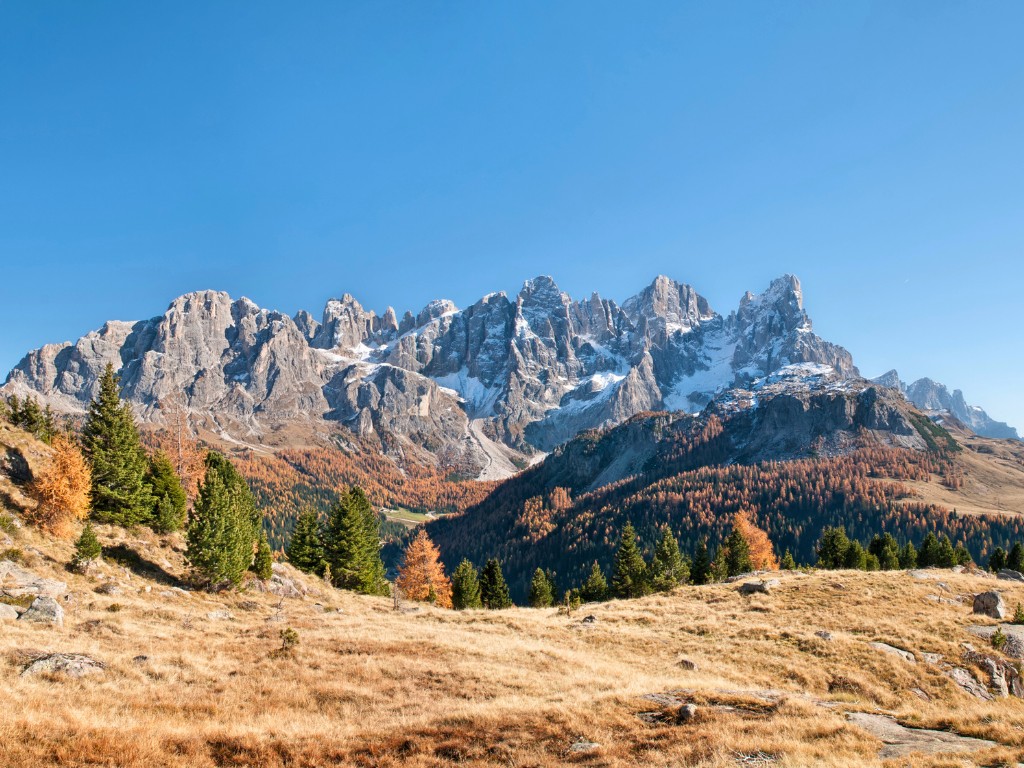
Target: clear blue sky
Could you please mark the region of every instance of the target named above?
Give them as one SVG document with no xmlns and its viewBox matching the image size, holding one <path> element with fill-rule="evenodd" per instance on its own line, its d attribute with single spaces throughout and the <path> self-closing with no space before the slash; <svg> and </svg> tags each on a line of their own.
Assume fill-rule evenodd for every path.
<svg viewBox="0 0 1024 768">
<path fill-rule="evenodd" d="M 490 290 L 517 290 L 522 279 L 546 272 L 577 297 L 595 290 L 621 301 L 661 272 L 694 285 L 723 313 L 783 271 L 799 274 L 819 333 L 848 347 L 867 375 L 897 367 L 906 379 L 928 375 L 960 388 L 994 415 L 1024 428 L 1024 300 L 1024 2 L 518 2 L 61 2 L 0 0 L 0 368 L 9 369 L 29 347 L 77 337 L 109 318 L 134 319 L 160 314 L 174 295 L 214 287 L 284 311 L 320 311 L 327 297 L 349 291 L 371 308 L 415 309 L 441 295 L 464 305 Z"/>
</svg>

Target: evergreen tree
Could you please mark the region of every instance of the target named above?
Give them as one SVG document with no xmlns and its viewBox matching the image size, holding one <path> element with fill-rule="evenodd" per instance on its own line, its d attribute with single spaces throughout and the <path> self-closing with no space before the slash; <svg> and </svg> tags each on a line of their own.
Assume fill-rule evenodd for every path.
<svg viewBox="0 0 1024 768">
<path fill-rule="evenodd" d="M 726 577 L 735 576 L 752 571 L 753 567 L 750 554 L 750 547 L 740 528 L 735 526 L 726 540 L 724 546 L 724 553 L 719 552 L 719 558 L 723 563 Z"/>
<path fill-rule="evenodd" d="M 1006 567 L 1011 570 L 1020 572 L 1024 572 L 1024 548 L 1019 541 L 1012 546 L 1007 561 Z"/>
<path fill-rule="evenodd" d="M 162 451 L 158 451 L 150 457 L 145 481 L 150 485 L 153 496 L 159 501 L 149 522 L 152 528 L 159 533 L 169 533 L 179 530 L 183 527 L 187 511 L 187 495 L 169 457 Z"/>
<path fill-rule="evenodd" d="M 693 560 L 691 571 L 691 579 L 693 584 L 698 585 L 708 584 L 712 576 L 712 563 L 708 551 L 706 539 L 701 539 L 697 547 Z"/>
<path fill-rule="evenodd" d="M 239 584 L 252 563 L 262 525 L 262 517 L 255 500 L 245 481 L 226 458 L 211 451 L 206 458 L 206 474 L 186 530 L 187 547 L 186 558 L 199 579 L 212 589 Z"/>
<path fill-rule="evenodd" d="M 887 533 L 874 536 L 869 545 L 868 552 L 877 559 L 880 569 L 885 570 L 894 570 L 899 568 L 899 547 L 897 542 L 891 534 Z"/>
<path fill-rule="evenodd" d="M 307 510 L 301 514 L 297 521 L 287 548 L 286 554 L 290 563 L 301 571 L 318 574 L 322 573 L 325 559 L 324 548 L 317 513 L 312 510 Z"/>
<path fill-rule="evenodd" d="M 367 594 L 388 595 L 389 588 L 380 554 L 381 545 L 379 531 L 379 521 L 368 500 L 360 488 L 353 486 L 348 493 L 341 495 L 331 507 L 324 535 L 324 559 L 330 565 L 333 585 Z"/>
<path fill-rule="evenodd" d="M 258 578 L 265 581 L 271 578 L 273 574 L 273 558 L 272 551 L 269 544 L 265 530 L 261 527 L 257 547 L 252 567 L 252 570 Z"/>
<path fill-rule="evenodd" d="M 112 365 L 108 364 L 100 380 L 100 392 L 90 405 L 82 436 L 83 448 L 92 468 L 92 483 L 91 498 L 93 514 L 98 521 L 127 526 L 135 525 L 149 518 L 154 508 L 154 500 L 145 478 L 147 463 L 129 404 L 120 402 L 118 383 Z"/>
<path fill-rule="evenodd" d="M 954 550 L 954 565 L 968 566 L 973 560 L 969 551 L 964 544 L 960 543 Z"/>
<path fill-rule="evenodd" d="M 72 566 L 81 570 L 86 570 L 90 565 L 101 557 L 102 552 L 102 548 L 93 528 L 91 523 L 86 523 L 79 538 L 76 543 L 75 548 L 75 553 L 72 562 Z"/>
<path fill-rule="evenodd" d="M 503 609 L 513 606 L 509 593 L 508 587 L 504 577 L 500 563 L 496 558 L 491 558 L 486 563 L 480 577 L 480 584 L 481 600 L 484 606 L 489 609 Z"/>
<path fill-rule="evenodd" d="M 899 550 L 898 560 L 900 569 L 907 570 L 917 567 L 917 551 L 911 542 L 906 542 Z"/>
<path fill-rule="evenodd" d="M 936 551 L 936 560 L 935 565 L 941 568 L 951 568 L 957 564 L 957 557 L 953 546 L 947 535 L 943 534 L 938 539 L 938 547 Z"/>
<path fill-rule="evenodd" d="M 529 605 L 536 608 L 549 607 L 554 603 L 554 595 L 553 586 L 547 573 L 538 567 L 535 571 L 531 581 L 529 596 Z"/>
<path fill-rule="evenodd" d="M 1006 568 L 1007 562 L 1007 552 L 1001 547 L 997 547 L 988 558 L 987 567 L 989 571 L 996 572 Z"/>
<path fill-rule="evenodd" d="M 867 553 L 862 545 L 857 540 L 850 540 L 845 555 L 843 566 L 848 569 L 867 570 Z"/>
<path fill-rule="evenodd" d="M 881 569 L 880 563 L 877 556 L 869 551 L 865 551 L 864 570 L 871 571 L 877 571 Z"/>
<path fill-rule="evenodd" d="M 787 549 L 782 559 L 780 566 L 782 570 L 787 570 L 791 571 L 797 569 L 797 565 L 789 549 Z"/>
<path fill-rule="evenodd" d="M 940 554 L 939 540 L 933 532 L 928 532 L 918 550 L 917 563 L 920 568 L 935 567 L 939 566 Z"/>
<path fill-rule="evenodd" d="M 597 561 L 594 561 L 589 575 L 580 592 L 581 600 L 588 602 L 595 602 L 607 599 L 608 591 L 608 585 L 604 574 Z"/>
<path fill-rule="evenodd" d="M 676 540 L 669 527 L 665 526 L 654 553 L 650 569 L 651 575 L 651 584 L 654 591 L 666 592 L 685 582 L 689 579 L 689 564 L 681 554 Z"/>
<path fill-rule="evenodd" d="M 481 593 L 477 570 L 468 559 L 464 559 L 455 571 L 452 580 L 452 600 L 453 608 L 457 610 L 482 608 Z"/>
<path fill-rule="evenodd" d="M 847 551 L 850 546 L 850 541 L 847 536 L 844 527 L 836 527 L 826 528 L 823 532 L 817 548 L 817 563 L 819 567 L 829 569 L 837 569 L 845 567 L 847 559 Z"/>
<path fill-rule="evenodd" d="M 644 596 L 650 591 L 646 564 L 637 544 L 637 534 L 632 524 L 628 521 L 622 531 L 619 547 L 615 556 L 613 569 L 612 590 L 615 597 L 626 599 Z"/>
</svg>

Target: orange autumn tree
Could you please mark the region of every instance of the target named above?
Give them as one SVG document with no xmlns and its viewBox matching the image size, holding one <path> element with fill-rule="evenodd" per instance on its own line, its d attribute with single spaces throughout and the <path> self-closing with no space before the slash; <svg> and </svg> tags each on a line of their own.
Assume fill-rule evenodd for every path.
<svg viewBox="0 0 1024 768">
<path fill-rule="evenodd" d="M 32 491 L 39 505 L 25 516 L 28 521 L 55 536 L 68 537 L 73 533 L 76 523 L 88 516 L 90 505 L 91 474 L 88 464 L 77 445 L 65 435 L 54 435 L 52 442 L 53 456 L 52 463 L 33 484 Z"/>
<path fill-rule="evenodd" d="M 751 521 L 749 511 L 740 511 L 733 516 L 733 529 L 739 531 L 748 544 L 751 564 L 754 570 L 778 570 L 779 562 L 775 554 L 773 545 L 766 532 Z"/>
<path fill-rule="evenodd" d="M 439 551 L 428 536 L 425 530 L 421 529 L 405 551 L 405 558 L 396 581 L 396 585 L 404 597 L 411 600 L 423 602 L 431 602 L 441 607 L 452 608 L 452 591 L 451 582 L 445 574 L 443 566 L 439 559 Z"/>
</svg>

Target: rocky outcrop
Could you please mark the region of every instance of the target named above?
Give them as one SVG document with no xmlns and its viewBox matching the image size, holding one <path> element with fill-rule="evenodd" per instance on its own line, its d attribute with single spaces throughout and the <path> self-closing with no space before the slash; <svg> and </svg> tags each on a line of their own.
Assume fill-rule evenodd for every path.
<svg viewBox="0 0 1024 768">
<path fill-rule="evenodd" d="M 891 370 L 872 380 L 883 386 L 900 391 L 916 406 L 922 410 L 950 414 L 977 434 L 987 437 L 1020 439 L 1016 429 L 989 416 L 984 409 L 967 403 L 962 391 L 957 389 L 950 392 L 945 385 L 924 377 L 908 385 L 901 380 L 896 370 Z"/>
<path fill-rule="evenodd" d="M 100 373 L 109 362 L 120 372 L 123 393 L 143 421 L 163 425 L 184 410 L 193 426 L 241 443 L 303 442 L 341 429 L 378 440 L 384 451 L 473 473 L 494 466 L 478 436 L 497 443 L 516 461 L 539 450 L 550 451 L 585 430 L 619 424 L 644 411 L 661 410 L 697 413 L 728 391 L 740 392 L 737 401 L 779 388 L 781 379 L 814 379 L 819 388 L 841 389 L 840 382 L 860 381 L 849 352 L 814 335 L 798 279 L 788 275 L 773 281 L 761 295 L 745 294 L 736 311 L 722 316 L 694 288 L 662 276 L 621 305 L 595 294 L 584 300 L 573 300 L 547 276 L 527 281 L 515 298 L 494 292 L 464 310 L 445 300 L 433 301 L 417 313 L 372 312 L 348 294 L 328 302 L 319 321 L 304 310 L 291 317 L 215 291 L 194 292 L 174 300 L 163 315 L 138 322 L 112 322 L 72 343 L 45 346 L 28 354 L 10 374 L 2 392 L 39 395 L 59 410 L 81 412 L 95 394 Z M 841 416 L 849 425 L 894 434 L 913 448 L 916 439 L 886 395 L 868 394 L 869 403 L 847 403 Z M 764 413 L 768 425 L 792 412 L 818 410 L 799 397 L 800 402 L 777 399 L 775 413 Z"/>
</svg>

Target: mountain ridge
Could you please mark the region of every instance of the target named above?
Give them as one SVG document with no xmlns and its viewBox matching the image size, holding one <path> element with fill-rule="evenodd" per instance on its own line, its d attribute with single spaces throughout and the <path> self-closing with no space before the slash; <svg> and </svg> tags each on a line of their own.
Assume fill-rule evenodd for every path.
<svg viewBox="0 0 1024 768">
<path fill-rule="evenodd" d="M 827 366 L 845 378 L 859 375 L 849 351 L 816 335 L 804 307 L 801 283 L 794 275 L 783 275 L 760 294 L 746 293 L 735 310 L 721 315 L 693 287 L 661 275 L 621 305 L 596 293 L 575 301 L 547 275 L 525 281 L 518 294 L 490 293 L 462 310 L 447 298 L 430 302 L 417 313 L 367 310 L 349 293 L 327 301 L 319 320 L 304 309 L 290 316 L 217 291 L 198 291 L 175 298 L 163 314 L 142 321 L 110 321 L 73 343 L 49 344 L 30 352 L 12 369 L 0 393 L 37 395 L 61 412 L 81 413 L 94 393 L 101 369 L 109 362 L 120 372 L 123 392 L 143 422 L 158 426 L 185 410 L 194 429 L 229 443 L 291 445 L 348 440 L 352 434 L 398 461 L 431 465 L 463 477 L 500 479 L 587 429 L 617 424 L 649 409 L 700 412 L 720 391 L 748 384 L 792 364 L 810 363 Z"/>
</svg>

